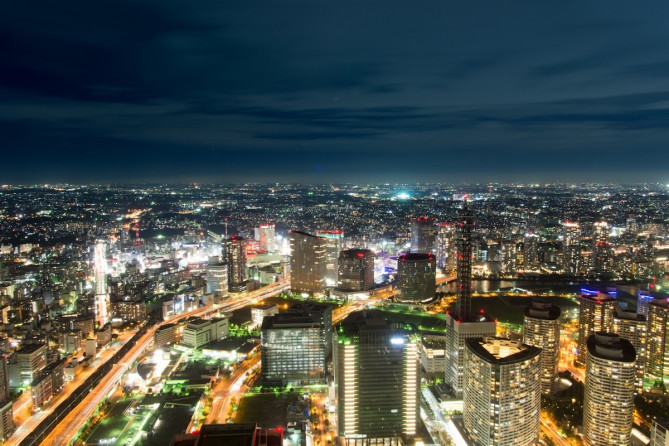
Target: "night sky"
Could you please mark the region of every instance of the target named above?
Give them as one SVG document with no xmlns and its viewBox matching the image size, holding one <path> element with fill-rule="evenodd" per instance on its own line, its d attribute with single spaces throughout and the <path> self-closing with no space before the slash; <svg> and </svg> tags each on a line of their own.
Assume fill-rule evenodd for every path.
<svg viewBox="0 0 669 446">
<path fill-rule="evenodd" d="M 669 182 L 669 2 L 523 1 L 452 2 L 448 1 L 191 1 L 57 1 L 7 0 L 0 3 L 0 183 L 63 182 L 429 182 L 549 182 L 554 181 Z"/>
</svg>

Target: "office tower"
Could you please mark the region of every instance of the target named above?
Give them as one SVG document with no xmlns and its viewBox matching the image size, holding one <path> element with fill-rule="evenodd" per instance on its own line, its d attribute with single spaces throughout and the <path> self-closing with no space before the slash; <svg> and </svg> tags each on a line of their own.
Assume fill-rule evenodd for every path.
<svg viewBox="0 0 669 446">
<path fill-rule="evenodd" d="M 649 301 L 648 310 L 647 340 L 645 378 L 648 382 L 648 386 L 665 387 L 669 384 L 669 355 L 669 303 L 664 299 L 654 299 Z"/>
<path fill-rule="evenodd" d="M 578 344 L 578 354 L 575 361 L 577 365 L 582 366 L 586 365 L 587 347 L 587 340 L 593 334 L 600 331 L 611 332 L 613 328 L 613 316 L 616 304 L 615 298 L 606 294 L 600 293 L 596 295 L 581 295 L 579 300 L 580 304 L 578 328 L 579 333 Z"/>
<path fill-rule="evenodd" d="M 523 344 L 534 346 L 541 349 L 541 389 L 543 394 L 548 394 L 556 390 L 558 381 L 558 372 L 560 337 L 560 308 L 549 303 L 534 301 L 526 307 L 524 312 L 523 335 Z"/>
<path fill-rule="evenodd" d="M 613 332 L 621 337 L 620 338 L 628 340 L 634 347 L 636 352 L 636 378 L 635 389 L 640 392 L 643 387 L 645 368 L 646 347 L 647 335 L 647 321 L 645 316 L 632 312 L 625 311 L 618 307 L 614 312 Z"/>
<path fill-rule="evenodd" d="M 348 291 L 361 291 L 370 290 L 374 285 L 374 263 L 375 255 L 373 251 L 366 249 L 352 249 L 345 250 L 340 253 L 338 264 L 338 273 L 337 288 Z"/>
<path fill-rule="evenodd" d="M 266 224 L 261 224 L 259 227 L 259 247 L 260 251 L 271 252 L 276 252 L 275 229 L 275 225 L 272 223 L 268 223 Z"/>
<path fill-rule="evenodd" d="M 630 445 L 634 406 L 633 402 L 636 372 L 635 367 L 636 354 L 633 345 L 628 341 L 610 333 L 599 332 L 590 336 L 587 341 L 587 360 L 583 410 L 583 440 L 586 445 L 598 446 L 611 445 Z"/>
<path fill-rule="evenodd" d="M 222 253 L 223 261 L 227 264 L 228 282 L 228 291 L 237 292 L 245 290 L 245 285 L 247 278 L 247 266 L 246 243 L 242 237 L 234 236 L 222 242 Z"/>
<path fill-rule="evenodd" d="M 9 373 L 8 369 L 7 360 L 5 356 L 0 356 L 0 402 L 5 401 L 10 399 Z"/>
<path fill-rule="evenodd" d="M 333 287 L 337 285 L 338 267 L 338 262 L 339 256 L 344 246 L 344 232 L 340 230 L 335 230 L 331 231 L 317 231 L 316 236 L 324 238 L 326 241 L 326 265 L 325 284 L 329 287 Z"/>
<path fill-rule="evenodd" d="M 340 437 L 390 441 L 397 438 L 410 438 L 416 435 L 419 422 L 419 408 L 420 374 L 419 367 L 420 333 L 409 324 L 394 324 L 383 319 L 380 313 L 373 311 L 351 313 L 336 329 L 336 338 L 334 354 L 334 362 L 338 417 L 338 429 Z"/>
<path fill-rule="evenodd" d="M 296 304 L 288 312 L 264 317 L 261 328 L 261 370 L 263 382 L 272 385 L 319 383 L 325 382 L 326 374 L 326 359 L 331 351 L 332 337 L 332 308 L 324 305 Z"/>
<path fill-rule="evenodd" d="M 0 401 L 0 441 L 5 442 L 12 435 L 15 430 L 15 427 L 13 419 L 13 404 L 11 400 Z"/>
<path fill-rule="evenodd" d="M 290 262 L 291 268 L 291 288 L 293 292 L 316 294 L 324 291 L 327 259 L 327 240 L 324 238 L 305 233 L 301 231 L 290 231 L 290 238 L 291 258 Z"/>
<path fill-rule="evenodd" d="M 541 382 L 541 367 L 540 348 L 501 338 L 489 337 L 467 339 L 463 416 L 464 428 L 475 446 L 500 445 L 538 445 L 540 429 Z"/>
<path fill-rule="evenodd" d="M 209 262 L 206 268 L 206 288 L 207 294 L 214 294 L 221 297 L 228 296 L 228 265 L 219 261 L 219 257 L 210 257 Z"/>
<path fill-rule="evenodd" d="M 425 254 L 434 253 L 435 241 L 435 231 L 434 218 L 428 217 L 420 217 L 416 218 L 413 218 L 411 224 L 411 238 L 410 253 L 420 253 Z"/>
<path fill-rule="evenodd" d="M 463 208 L 459 212 L 459 220 L 456 227 L 457 259 L 457 297 L 455 309 L 447 314 L 446 325 L 446 343 L 445 348 L 446 360 L 445 381 L 452 389 L 456 397 L 462 397 L 464 383 L 465 339 L 472 338 L 495 336 L 496 332 L 496 323 L 483 314 L 473 317 L 471 310 L 471 264 L 473 231 L 475 227 L 475 223 L 473 214 L 464 202 Z"/>
<path fill-rule="evenodd" d="M 398 301 L 409 303 L 419 303 L 426 302 L 434 298 L 436 291 L 436 260 L 434 254 L 421 254 L 410 253 L 401 255 L 398 259 L 397 278 Z"/>
<path fill-rule="evenodd" d="M 539 240 L 539 236 L 533 233 L 529 233 L 525 235 L 523 243 L 523 269 L 526 271 L 538 271 L 539 269 L 538 244 Z"/>
<path fill-rule="evenodd" d="M 448 271 L 455 269 L 455 250 L 454 235 L 455 233 L 453 225 L 446 222 L 440 222 L 437 226 L 436 246 L 437 266 Z"/>
<path fill-rule="evenodd" d="M 98 240 L 95 245 L 94 250 L 94 263 L 95 285 L 95 318 L 98 326 L 103 326 L 109 322 L 109 312 L 110 302 L 109 295 L 107 291 L 107 272 L 106 249 L 106 242 L 102 240 Z"/>
<path fill-rule="evenodd" d="M 33 380 L 47 365 L 47 346 L 44 344 L 27 344 L 19 349 L 13 354 L 12 361 L 7 368 L 16 368 L 16 373 L 10 373 L 10 376 L 17 376 L 18 382 L 9 384 L 14 388 L 23 387 L 30 384 Z"/>
</svg>

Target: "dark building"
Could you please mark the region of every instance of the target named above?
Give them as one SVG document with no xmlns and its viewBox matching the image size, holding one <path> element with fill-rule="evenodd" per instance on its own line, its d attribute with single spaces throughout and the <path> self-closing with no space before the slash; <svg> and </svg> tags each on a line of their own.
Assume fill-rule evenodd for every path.
<svg viewBox="0 0 669 446">
<path fill-rule="evenodd" d="M 371 250 L 365 249 L 352 249 L 343 251 L 339 254 L 338 271 L 338 288 L 342 290 L 351 291 L 364 291 L 373 288 L 374 284 L 374 263 L 375 255 Z"/>
<path fill-rule="evenodd" d="M 436 290 L 436 257 L 432 254 L 418 254 L 410 253 L 399 256 L 398 263 L 397 287 L 398 293 L 398 300 L 402 302 L 413 303 L 419 303 L 428 301 L 434 298 Z"/>
<path fill-rule="evenodd" d="M 222 255 L 223 261 L 227 264 L 228 280 L 228 287 L 229 291 L 237 292 L 245 290 L 245 283 L 247 279 L 247 265 L 246 242 L 242 237 L 234 236 L 229 239 L 222 242 Z"/>
<path fill-rule="evenodd" d="M 317 294 L 324 291 L 326 284 L 327 260 L 327 240 L 301 231 L 291 231 L 290 236 L 291 258 L 291 289 L 295 292 L 302 293 Z"/>
<path fill-rule="evenodd" d="M 419 417 L 420 385 L 420 333 L 410 324 L 387 322 L 377 311 L 352 312 L 336 329 L 336 343 L 334 351 L 335 382 L 337 401 L 339 435 L 347 439 L 362 438 L 375 441 L 365 444 L 400 444 L 398 439 L 409 439 L 416 435 L 420 421 Z"/>
</svg>

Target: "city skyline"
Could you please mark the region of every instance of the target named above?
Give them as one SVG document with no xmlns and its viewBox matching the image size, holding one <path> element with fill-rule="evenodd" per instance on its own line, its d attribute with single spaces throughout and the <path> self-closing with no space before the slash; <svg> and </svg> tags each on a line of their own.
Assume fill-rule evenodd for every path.
<svg viewBox="0 0 669 446">
<path fill-rule="evenodd" d="M 64 182 L 78 183 L 157 182 L 392 182 L 439 181 L 456 183 L 490 181 L 551 182 L 556 181 L 669 182 L 665 169 L 669 88 L 667 54 L 666 5 L 658 2 L 641 6 L 627 2 L 569 2 L 556 5 L 451 5 L 440 2 L 257 2 L 237 4 L 152 2 L 119 4 L 113 8 L 85 2 L 69 3 L 67 8 L 39 2 L 6 4 L 0 17 L 3 59 L 0 63 L 0 133 L 3 139 L 3 181 L 7 183 Z"/>
</svg>

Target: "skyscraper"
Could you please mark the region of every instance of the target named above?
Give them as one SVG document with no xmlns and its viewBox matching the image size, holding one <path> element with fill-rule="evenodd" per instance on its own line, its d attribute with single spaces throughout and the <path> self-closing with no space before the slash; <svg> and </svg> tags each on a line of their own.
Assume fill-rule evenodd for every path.
<svg viewBox="0 0 669 446">
<path fill-rule="evenodd" d="M 465 347 L 465 339 L 495 336 L 496 332 L 496 323 L 483 314 L 473 316 L 471 310 L 471 273 L 472 239 L 475 223 L 473 214 L 464 202 L 463 208 L 459 212 L 459 221 L 456 226 L 457 260 L 457 297 L 455 309 L 447 314 L 446 323 L 446 343 L 445 348 L 446 360 L 445 381 L 452 389 L 456 397 L 461 397 L 463 393 L 464 381 Z"/>
<path fill-rule="evenodd" d="M 613 332 L 622 338 L 627 340 L 634 346 L 636 353 L 636 380 L 635 387 L 637 391 L 641 391 L 643 387 L 645 368 L 646 347 L 647 337 L 647 321 L 645 316 L 632 312 L 625 311 L 618 307 L 614 313 Z"/>
<path fill-rule="evenodd" d="M 581 295 L 579 300 L 580 304 L 578 328 L 579 333 L 578 344 L 578 354 L 576 360 L 577 365 L 583 366 L 586 364 L 587 348 L 587 341 L 589 337 L 595 333 L 600 331 L 611 332 L 613 328 L 613 316 L 616 304 L 615 298 L 606 294 L 600 293 L 597 295 Z"/>
<path fill-rule="evenodd" d="M 669 305 L 665 299 L 651 299 L 648 305 L 648 322 L 645 377 L 649 386 L 656 386 L 660 387 L 669 385 L 669 370 L 666 366 L 669 362 Z"/>
<path fill-rule="evenodd" d="M 548 394 L 554 391 L 557 387 L 560 339 L 560 308 L 549 303 L 534 301 L 526 307 L 524 312 L 523 335 L 523 343 L 529 345 L 536 347 L 541 349 L 541 383 L 542 393 Z"/>
<path fill-rule="evenodd" d="M 538 445 L 540 428 L 541 376 L 540 348 L 522 344 L 519 341 L 490 337 L 467 339 L 463 416 L 465 430 L 475 446 L 502 445 Z"/>
<path fill-rule="evenodd" d="M 327 239 L 316 236 L 300 231 L 291 231 L 290 236 L 291 258 L 290 262 L 291 268 L 291 288 L 293 292 L 316 294 L 324 291 L 325 287 L 325 281 L 327 257 Z"/>
<path fill-rule="evenodd" d="M 261 369 L 263 382 L 273 384 L 297 384 L 325 382 L 326 374 L 326 359 L 331 351 L 332 333 L 332 308 L 324 305 L 309 305 L 295 304 L 288 312 L 264 317 L 261 328 Z"/>
<path fill-rule="evenodd" d="M 428 301 L 434 298 L 436 291 L 436 260 L 434 254 L 421 254 L 410 253 L 401 255 L 398 259 L 397 278 L 398 301 L 412 303 L 420 303 Z"/>
<path fill-rule="evenodd" d="M 207 294 L 214 294 L 220 297 L 224 297 L 228 295 L 228 266 L 224 263 L 220 262 L 219 257 L 215 256 L 216 257 L 210 257 L 209 262 L 206 268 L 206 278 Z"/>
<path fill-rule="evenodd" d="M 374 284 L 374 262 L 375 256 L 373 251 L 366 249 L 352 249 L 350 250 L 345 250 L 340 253 L 338 264 L 338 288 L 347 291 L 364 291 L 373 288 Z"/>
<path fill-rule="evenodd" d="M 428 217 L 419 217 L 412 219 L 411 228 L 411 240 L 410 253 L 420 253 L 425 254 L 434 253 L 435 245 L 435 231 L 434 218 Z"/>
<path fill-rule="evenodd" d="M 6 356 L 2 355 L 0 358 L 0 402 L 10 400 L 10 396 L 9 375 Z"/>
<path fill-rule="evenodd" d="M 260 251 L 271 252 L 276 252 L 275 229 L 275 224 L 271 223 L 259 225 L 259 247 Z"/>
<path fill-rule="evenodd" d="M 466 201 L 458 212 L 459 220 L 456 227 L 457 259 L 457 298 L 455 312 L 462 321 L 469 321 L 471 318 L 471 298 L 472 252 L 473 233 L 475 226 L 474 216 L 467 206 Z"/>
<path fill-rule="evenodd" d="M 437 264 L 438 267 L 448 270 L 454 269 L 455 259 L 454 226 L 445 222 L 440 222 L 437 226 L 436 248 Z"/>
<path fill-rule="evenodd" d="M 338 428 L 340 436 L 348 438 L 385 439 L 410 438 L 416 435 L 419 423 L 420 367 L 419 357 L 420 345 L 420 333 L 408 324 L 395 324 L 385 321 L 380 314 L 374 311 L 352 313 L 336 329 L 336 339 L 334 360 L 338 415 Z"/>
<path fill-rule="evenodd" d="M 636 352 L 630 342 L 612 333 L 599 332 L 590 336 L 587 341 L 587 360 L 583 412 L 583 440 L 586 445 L 598 446 L 619 445 L 630 445 L 634 409 L 635 365 Z"/>
<path fill-rule="evenodd" d="M 344 232 L 340 230 L 333 230 L 331 231 L 317 231 L 316 236 L 324 238 L 326 241 L 326 259 L 327 257 L 326 265 L 325 284 L 329 287 L 337 286 L 338 274 L 338 262 L 339 256 L 344 246 Z"/>
<path fill-rule="evenodd" d="M 94 263 L 95 285 L 95 319 L 99 326 L 103 326 L 109 322 L 110 300 L 107 290 L 107 272 L 106 249 L 106 242 L 103 240 L 97 240 L 94 249 Z"/>
<path fill-rule="evenodd" d="M 227 266 L 228 280 L 228 290 L 237 292 L 244 290 L 247 277 L 247 266 L 246 243 L 242 237 L 236 235 L 222 242 L 222 257 Z"/>
</svg>

